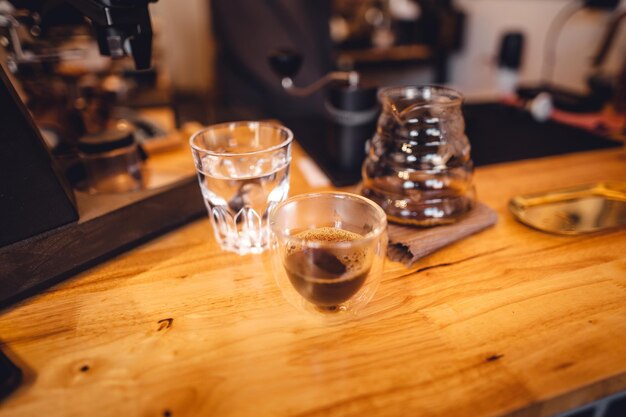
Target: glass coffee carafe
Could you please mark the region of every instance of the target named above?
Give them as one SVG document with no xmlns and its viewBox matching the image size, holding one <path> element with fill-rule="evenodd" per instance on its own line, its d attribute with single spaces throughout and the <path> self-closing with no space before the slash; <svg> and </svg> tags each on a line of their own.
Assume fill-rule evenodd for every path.
<svg viewBox="0 0 626 417">
<path fill-rule="evenodd" d="M 378 95 L 383 109 L 379 118 L 376 132 L 369 146 L 368 154 L 362 169 L 363 183 L 362 194 L 378 203 L 385 211 L 390 221 L 421 226 L 431 226 L 455 222 L 473 208 L 475 200 L 475 191 L 472 183 L 473 165 L 470 155 L 470 145 L 464 132 L 465 126 L 461 109 L 462 95 L 452 89 L 427 86 L 423 87 L 410 86 L 383 88 Z"/>
</svg>

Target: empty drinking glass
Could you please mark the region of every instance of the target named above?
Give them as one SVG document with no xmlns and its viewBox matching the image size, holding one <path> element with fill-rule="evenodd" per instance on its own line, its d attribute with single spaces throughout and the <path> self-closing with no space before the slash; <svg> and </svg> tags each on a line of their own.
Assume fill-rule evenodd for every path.
<svg viewBox="0 0 626 417">
<path fill-rule="evenodd" d="M 203 197 L 207 208 L 215 236 L 222 249 L 242 254 L 260 253 L 267 248 L 269 231 L 268 224 L 269 213 L 274 206 L 286 198 L 289 190 L 289 169 L 291 158 L 291 144 L 294 134 L 288 129 L 278 124 L 252 121 L 244 121 L 213 125 L 194 134 L 190 139 L 191 148 Z"/>
</svg>

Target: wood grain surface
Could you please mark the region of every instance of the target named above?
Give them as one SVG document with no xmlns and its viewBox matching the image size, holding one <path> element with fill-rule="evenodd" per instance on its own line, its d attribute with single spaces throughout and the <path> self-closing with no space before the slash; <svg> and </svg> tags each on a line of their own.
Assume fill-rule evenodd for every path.
<svg viewBox="0 0 626 417">
<path fill-rule="evenodd" d="M 626 153 L 622 150 L 607 150 L 478 168 L 475 178 L 479 198 L 500 214 L 496 226 L 447 247 L 417 262 L 411 270 L 399 263 L 387 262 L 380 289 L 358 320 L 330 327 L 300 314 L 283 300 L 267 266 L 267 255 L 242 257 L 219 251 L 205 218 L 131 251 L 0 313 L 0 337 L 3 348 L 27 370 L 25 384 L 0 404 L 0 416 L 310 416 L 549 416 L 626 388 L 626 230 L 575 237 L 545 235 L 517 223 L 506 210 L 507 201 L 515 195 L 604 180 L 626 180 Z M 292 174 L 292 195 L 310 190 L 305 178 L 294 163 Z M 304 157 L 296 148 L 296 158 Z"/>
</svg>

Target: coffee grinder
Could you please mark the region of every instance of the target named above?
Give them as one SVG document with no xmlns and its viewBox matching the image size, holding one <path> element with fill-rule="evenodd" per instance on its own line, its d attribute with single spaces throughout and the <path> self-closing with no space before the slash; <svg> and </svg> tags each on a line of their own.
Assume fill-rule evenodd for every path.
<svg viewBox="0 0 626 417">
<path fill-rule="evenodd" d="M 300 143 L 310 153 L 336 186 L 342 186 L 354 184 L 360 181 L 360 168 L 366 155 L 366 143 L 373 136 L 379 111 L 376 87 L 361 86 L 359 73 L 355 71 L 333 71 L 306 87 L 298 87 L 294 85 L 293 78 L 298 72 L 303 62 L 301 53 L 287 49 L 278 49 L 269 53 L 269 63 L 272 69 L 280 78 L 283 89 L 290 94 L 301 97 L 305 97 L 325 87 L 329 87 L 324 105 L 325 120 L 285 121 L 294 131 Z"/>
</svg>

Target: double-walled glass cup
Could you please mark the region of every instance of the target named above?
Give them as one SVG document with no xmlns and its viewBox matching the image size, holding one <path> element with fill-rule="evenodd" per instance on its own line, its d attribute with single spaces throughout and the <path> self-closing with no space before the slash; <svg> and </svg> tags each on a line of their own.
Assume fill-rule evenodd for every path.
<svg viewBox="0 0 626 417">
<path fill-rule="evenodd" d="M 201 190 L 213 228 L 215 237 L 222 249 L 240 254 L 261 253 L 269 246 L 269 213 L 276 205 L 287 197 L 289 186 L 289 172 L 293 134 L 288 128 L 272 123 L 244 121 L 213 125 L 192 135 L 190 142 Z"/>
<path fill-rule="evenodd" d="M 277 283 L 286 299 L 298 309 L 330 320 L 351 318 L 371 300 L 381 280 L 387 244 L 386 215 L 378 205 L 362 196 L 337 192 L 320 193 L 299 195 L 279 204 L 272 212 L 270 222 L 272 234 L 272 264 Z"/>
</svg>

